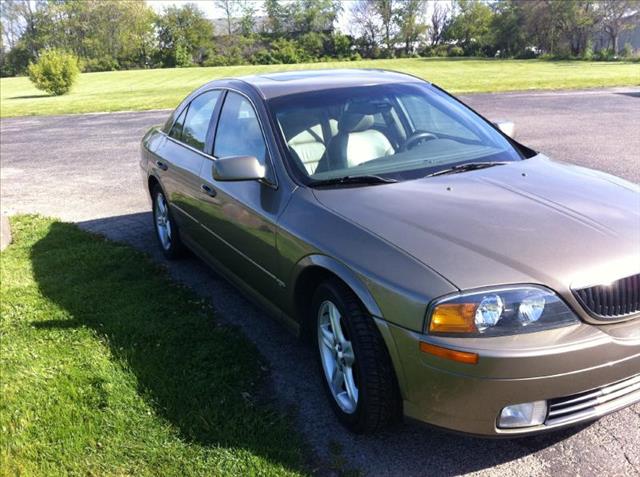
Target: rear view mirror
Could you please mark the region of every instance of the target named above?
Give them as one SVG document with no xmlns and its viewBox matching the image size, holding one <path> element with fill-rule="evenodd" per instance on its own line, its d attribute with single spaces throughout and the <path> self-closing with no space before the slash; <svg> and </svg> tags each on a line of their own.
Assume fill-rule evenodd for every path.
<svg viewBox="0 0 640 477">
<path fill-rule="evenodd" d="M 221 158 L 214 161 L 212 167 L 212 174 L 214 179 L 218 181 L 236 181 L 259 180 L 266 178 L 266 168 L 253 156 L 228 156 L 230 157 Z"/>
<path fill-rule="evenodd" d="M 498 120 L 493 123 L 498 129 L 510 138 L 515 139 L 515 126 L 514 122 L 506 120 Z"/>
</svg>

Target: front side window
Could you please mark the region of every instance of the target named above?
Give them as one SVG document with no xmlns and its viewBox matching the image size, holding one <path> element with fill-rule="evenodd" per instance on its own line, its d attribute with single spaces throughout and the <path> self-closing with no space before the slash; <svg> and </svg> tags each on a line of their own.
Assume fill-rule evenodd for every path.
<svg viewBox="0 0 640 477">
<path fill-rule="evenodd" d="M 220 95 L 220 90 L 206 92 L 196 97 L 190 104 L 187 110 L 182 128 L 181 141 L 201 151 L 204 151 L 207 133 L 209 129 L 209 124 L 218 99 Z"/>
<path fill-rule="evenodd" d="M 220 158 L 232 156 L 255 156 L 263 166 L 266 162 L 267 150 L 258 119 L 255 110 L 249 101 L 241 95 L 230 91 L 227 95 L 220 116 L 218 124 L 214 146 L 214 156 Z"/>
<path fill-rule="evenodd" d="M 366 86 L 309 92 L 275 98 L 269 101 L 268 105 L 278 124 L 284 140 L 288 147 L 288 160 L 311 182 L 348 176 L 375 175 L 400 180 L 417 178 L 456 165 L 471 162 L 502 162 L 519 160 L 523 157 L 505 138 L 476 114 L 448 96 L 427 84 L 403 83 L 397 84 Z"/>
</svg>

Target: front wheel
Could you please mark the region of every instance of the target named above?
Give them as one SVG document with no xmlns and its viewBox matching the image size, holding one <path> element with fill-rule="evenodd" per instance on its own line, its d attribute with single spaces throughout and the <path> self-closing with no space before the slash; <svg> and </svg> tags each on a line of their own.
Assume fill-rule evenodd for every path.
<svg viewBox="0 0 640 477">
<path fill-rule="evenodd" d="M 159 185 L 156 185 L 152 192 L 153 214 L 154 224 L 158 240 L 164 256 L 169 259 L 176 259 L 183 255 L 184 251 L 184 247 L 181 241 L 178 227 L 170 211 L 168 202 L 162 189 Z"/>
<path fill-rule="evenodd" d="M 350 430 L 357 433 L 372 433 L 385 427 L 397 420 L 401 414 L 401 401 L 392 364 L 384 342 L 372 318 L 366 313 L 357 297 L 348 287 L 336 280 L 330 280 L 321 284 L 316 291 L 313 300 L 313 308 L 316 320 L 318 354 L 323 382 L 333 408 L 340 421 Z"/>
</svg>

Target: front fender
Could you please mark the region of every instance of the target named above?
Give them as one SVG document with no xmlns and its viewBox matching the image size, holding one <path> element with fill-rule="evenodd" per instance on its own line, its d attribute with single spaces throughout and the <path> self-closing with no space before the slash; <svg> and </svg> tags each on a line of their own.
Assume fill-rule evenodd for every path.
<svg viewBox="0 0 640 477">
<path fill-rule="evenodd" d="M 361 279 L 349 267 L 337 260 L 328 256 L 319 254 L 315 254 L 306 256 L 296 263 L 293 271 L 289 288 L 294 293 L 295 288 L 293 284 L 297 283 L 299 276 L 309 267 L 318 267 L 326 270 L 334 274 L 347 284 L 358 297 L 365 307 L 368 313 L 376 317 L 383 317 L 382 313 L 377 303 Z M 295 298 L 291 296 L 292 301 Z"/>
</svg>

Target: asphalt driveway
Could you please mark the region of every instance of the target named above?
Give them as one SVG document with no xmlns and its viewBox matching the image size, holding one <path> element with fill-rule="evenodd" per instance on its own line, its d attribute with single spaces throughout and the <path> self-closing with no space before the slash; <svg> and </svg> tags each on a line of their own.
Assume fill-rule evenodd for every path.
<svg viewBox="0 0 640 477">
<path fill-rule="evenodd" d="M 299 343 L 247 301 L 235 289 L 194 258 L 167 265 L 172 275 L 212 301 L 222 318 L 241 327 L 270 363 L 274 393 L 284 405 L 296 410 L 300 426 L 318 458 L 319 471 L 335 466 L 344 470 L 355 469 L 370 475 L 455 475 L 464 473 L 528 475 L 640 475 L 640 404 L 584 427 L 550 435 L 516 440 L 484 440 L 458 436 L 408 423 L 376 437 L 352 436 L 342 429 L 335 421 L 322 390 L 311 351 Z M 139 140 L 149 126 L 163 122 L 168 112 L 144 112 L 69 116 L 12 118 L 0 121 L 0 199 L 3 213 L 35 212 L 77 222 L 83 227 L 132 244 L 164 262 L 156 249 L 147 199 L 142 188 L 137 164 Z M 489 118 L 515 120 L 520 141 L 556 159 L 601 169 L 640 184 L 640 89 L 615 89 L 602 91 L 481 95 L 466 98 L 471 106 Z"/>
</svg>

